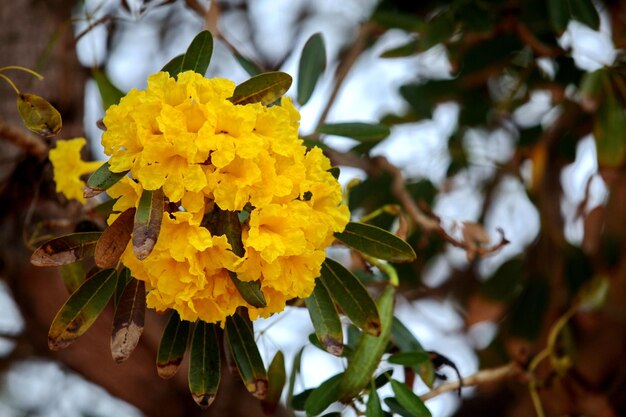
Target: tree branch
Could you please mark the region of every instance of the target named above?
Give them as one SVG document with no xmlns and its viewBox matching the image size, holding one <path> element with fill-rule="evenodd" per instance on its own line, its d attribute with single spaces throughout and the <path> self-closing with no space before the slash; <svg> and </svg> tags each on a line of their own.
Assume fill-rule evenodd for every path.
<svg viewBox="0 0 626 417">
<path fill-rule="evenodd" d="M 447 392 L 455 391 L 463 387 L 484 385 L 486 384 L 500 382 L 518 377 L 524 373 L 523 369 L 517 362 L 511 362 L 509 364 L 496 368 L 482 370 L 461 380 L 454 381 L 443 384 L 420 396 L 423 401 L 430 399 Z"/>
</svg>

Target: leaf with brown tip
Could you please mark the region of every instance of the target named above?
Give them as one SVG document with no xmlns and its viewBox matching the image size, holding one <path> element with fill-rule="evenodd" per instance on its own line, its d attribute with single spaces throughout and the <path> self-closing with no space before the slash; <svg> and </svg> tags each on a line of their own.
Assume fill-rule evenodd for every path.
<svg viewBox="0 0 626 417">
<path fill-rule="evenodd" d="M 83 232 L 79 233 L 75 233 L 63 236 L 50 240 L 37 249 L 31 256 L 30 260 L 33 265 L 43 267 L 58 266 L 70 264 L 93 254 L 95 249 L 96 243 L 103 233 L 100 232 Z"/>
<path fill-rule="evenodd" d="M 172 378 L 178 370 L 183 359 L 187 344 L 190 328 L 190 322 L 181 320 L 177 312 L 173 311 L 171 316 L 165 328 L 159 345 L 156 362 L 158 375 L 164 379 Z"/>
<path fill-rule="evenodd" d="M 106 268 L 113 267 L 119 260 L 130 240 L 133 229 L 133 222 L 136 208 L 129 208 L 120 215 L 102 234 L 98 240 L 95 249 L 94 256 L 97 267 Z"/>
<path fill-rule="evenodd" d="M 114 317 L 111 341 L 111 350 L 113 359 L 118 363 L 125 361 L 130 355 L 137 345 L 143 331 L 146 303 L 145 282 L 135 279 L 131 279 L 125 287 L 117 304 Z"/>
<path fill-rule="evenodd" d="M 84 282 L 70 297 L 57 314 L 51 326 L 48 337 L 48 345 L 51 350 L 60 350 L 70 345 L 90 327 L 105 307 L 115 291 L 117 280 L 117 275 L 114 269 L 108 269 L 97 273 L 90 279 Z"/>
<path fill-rule="evenodd" d="M 245 321 L 238 313 L 226 318 L 226 333 L 230 350 L 237 366 L 241 377 L 247 390 L 257 398 L 264 399 L 267 393 L 268 385 L 268 377 L 251 329 Z"/>
<path fill-rule="evenodd" d="M 140 260 L 145 259 L 152 251 L 157 241 L 159 234 L 163 216 L 164 202 L 164 194 L 161 188 L 153 191 L 147 190 L 143 191 L 138 204 L 135 215 L 132 239 L 133 243 L 133 247 L 136 257 Z"/>
<path fill-rule="evenodd" d="M 221 376 L 220 353 L 215 324 L 198 321 L 195 327 L 192 338 L 190 350 L 190 359 L 188 379 L 189 387 L 195 402 L 203 409 L 208 408 L 215 398 L 218 389 Z"/>
</svg>

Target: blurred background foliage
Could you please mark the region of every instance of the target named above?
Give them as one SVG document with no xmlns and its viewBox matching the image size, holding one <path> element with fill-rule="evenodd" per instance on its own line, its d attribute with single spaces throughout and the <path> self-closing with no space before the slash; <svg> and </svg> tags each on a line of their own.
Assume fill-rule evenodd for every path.
<svg viewBox="0 0 626 417">
<path fill-rule="evenodd" d="M 304 43 L 320 31 L 326 56 L 310 58 L 305 68 L 316 67 L 324 73 L 312 92 L 290 90 L 302 106 L 302 136 L 321 145 L 341 171 L 353 217 L 404 235 L 417 254 L 416 262 L 394 265 L 400 281 L 396 314 L 420 342 L 418 348 L 443 354 L 466 376 L 480 370 L 459 399 L 452 392 L 425 402 L 434 415 L 491 416 L 580 415 L 604 417 L 626 415 L 626 305 L 625 220 L 626 83 L 622 50 L 626 41 L 626 9 L 622 1 L 560 0 L 352 1 L 340 2 L 278 1 L 134 1 L 32 1 L 1 4 L 0 53 L 3 65 L 20 65 L 40 71 L 47 79 L 36 84 L 18 74 L 15 83 L 48 98 L 63 114 L 63 139 L 87 134 L 96 158 L 99 140 L 96 122 L 103 113 L 95 81 L 109 80 L 123 91 L 144 85 L 146 77 L 183 50 L 195 34 L 207 27 L 216 39 L 215 55 L 208 76 L 225 76 L 239 82 L 258 71 L 282 70 L 302 79 L 310 75 L 297 69 Z M 199 415 L 187 392 L 184 377 L 161 382 L 154 375 L 154 354 L 164 319 L 147 316 L 143 343 L 125 365 L 106 364 L 111 319 L 101 321 L 67 352 L 49 353 L 45 339 L 52 317 L 67 295 L 57 275 L 28 266 L 30 237 L 78 230 L 91 218 L 88 211 L 55 195 L 46 156 L 49 143 L 29 134 L 20 126 L 11 89 L 1 84 L 0 132 L 2 151 L 0 209 L 3 277 L 25 324 L 16 326 L 19 315 L 9 315 L 11 300 L 0 306 L 9 318 L 1 331 L 6 350 L 0 361 L 6 376 L 0 403 L 9 415 L 104 415 L 108 412 L 70 402 L 52 412 L 48 402 L 19 400 L 18 391 L 40 398 L 30 382 L 15 390 L 16 369 L 45 358 L 60 362 L 130 403 L 146 415 Z M 261 415 L 260 406 L 230 377 L 209 415 Z M 361 278 L 376 297 L 380 291 L 384 268 L 345 250 L 331 249 L 332 254 Z M 300 387 L 312 388 L 336 372 L 314 377 L 314 357 L 304 356 L 298 379 L 310 380 Z M 394 374 L 422 395 L 428 391 L 410 366 L 395 366 Z M 288 337 L 269 342 L 280 348 L 285 339 L 298 339 L 287 364 L 307 341 L 308 331 L 291 328 Z M 357 121 L 377 125 L 365 135 L 355 126 L 336 126 Z M 385 409 L 412 415 L 396 402 L 386 401 Z M 417 350 L 416 346 L 403 347 L 397 334 L 390 349 Z M 282 416 L 303 397 L 276 411 Z M 349 330 L 348 347 L 357 337 Z"/>
</svg>

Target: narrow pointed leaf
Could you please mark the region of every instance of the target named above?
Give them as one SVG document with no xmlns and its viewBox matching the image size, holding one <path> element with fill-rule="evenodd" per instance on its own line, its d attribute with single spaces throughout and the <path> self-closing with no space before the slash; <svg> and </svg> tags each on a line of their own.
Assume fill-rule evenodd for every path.
<svg viewBox="0 0 626 417">
<path fill-rule="evenodd" d="M 86 272 L 84 261 L 80 261 L 60 266 L 59 271 L 62 278 L 64 284 L 66 288 L 70 294 L 76 291 L 85 280 Z"/>
<path fill-rule="evenodd" d="M 390 285 L 388 285 L 379 298 L 377 303 L 382 323 L 381 334 L 377 337 L 366 333 L 362 333 L 348 361 L 348 365 L 345 371 L 341 386 L 341 399 L 347 401 L 358 395 L 370 382 L 373 377 L 376 370 L 387 347 L 391 333 L 391 329 L 393 320 L 393 312 L 395 301 L 395 288 Z"/>
<path fill-rule="evenodd" d="M 56 108 L 46 100 L 39 96 L 32 94 L 24 93 L 18 95 L 17 102 L 18 112 L 25 126 L 30 130 L 35 133 L 48 138 L 55 136 L 60 130 L 62 126 L 62 119 L 60 114 Z"/>
<path fill-rule="evenodd" d="M 626 118 L 623 107 L 620 103 L 614 96 L 610 95 L 603 101 L 598 110 L 594 120 L 593 133 L 596 141 L 597 155 L 598 162 L 601 168 L 607 167 L 614 168 L 621 166 L 626 158 Z"/>
<path fill-rule="evenodd" d="M 328 352 L 336 356 L 340 356 L 343 351 L 343 334 L 341 322 L 334 303 L 327 290 L 321 282 L 317 279 L 313 293 L 305 300 L 317 337 Z"/>
<path fill-rule="evenodd" d="M 399 404 L 414 417 L 431 417 L 432 415 L 421 399 L 410 388 L 394 379 L 392 379 L 391 384 L 396 399 Z"/>
<path fill-rule="evenodd" d="M 153 191 L 147 190 L 143 190 L 135 213 L 133 231 L 132 237 L 134 253 L 139 260 L 145 259 L 152 251 L 157 242 L 163 216 L 164 204 L 164 194 L 161 188 Z"/>
<path fill-rule="evenodd" d="M 133 278 L 125 287 L 119 300 L 116 307 L 113 323 L 113 327 L 111 339 L 111 350 L 113 358 L 118 364 L 125 361 L 130 355 L 137 345 L 143 332 L 146 305 L 145 282 Z"/>
<path fill-rule="evenodd" d="M 410 262 L 416 260 L 416 255 L 413 249 L 408 243 L 391 233 L 378 227 L 364 223 L 349 222 L 343 232 L 335 234 L 335 238 L 345 244 L 370 256 L 392 262 Z"/>
<path fill-rule="evenodd" d="M 254 76 L 258 75 L 262 73 L 262 71 L 254 62 L 249 59 L 238 53 L 235 53 L 234 56 L 237 61 L 240 65 L 250 76 Z"/>
<path fill-rule="evenodd" d="M 183 359 L 187 344 L 190 328 L 190 322 L 181 320 L 177 312 L 173 312 L 164 330 L 158 350 L 156 363 L 158 375 L 164 379 L 172 378 L 178 370 Z"/>
<path fill-rule="evenodd" d="M 392 327 L 392 339 L 401 352 L 407 352 L 416 353 L 421 355 L 428 354 L 424 349 L 421 344 L 404 324 L 396 317 L 394 317 Z M 435 374 L 431 360 L 420 363 L 419 365 L 413 366 L 414 371 L 419 375 L 428 387 L 432 388 L 434 382 Z"/>
<path fill-rule="evenodd" d="M 232 281 L 235 285 L 240 294 L 245 301 L 252 306 L 258 308 L 262 308 L 267 306 L 267 302 L 261 289 L 260 282 L 258 281 L 244 281 L 240 280 L 234 272 L 229 271 L 229 275 Z"/>
<path fill-rule="evenodd" d="M 246 81 L 236 87 L 232 97 L 228 98 L 233 104 L 243 105 L 253 103 L 260 103 L 263 105 L 269 105 L 284 95 L 291 85 L 293 79 L 288 74 L 281 72 L 267 72 L 253 77 Z"/>
<path fill-rule="evenodd" d="M 184 54 L 181 54 L 171 59 L 164 67 L 163 67 L 161 71 L 168 72 L 171 77 L 175 77 L 182 72 L 182 65 L 184 57 Z"/>
<path fill-rule="evenodd" d="M 390 363 L 397 364 L 405 366 L 419 366 L 425 363 L 430 361 L 430 356 L 427 352 L 423 351 L 416 351 L 412 352 L 403 352 L 397 353 L 389 357 L 387 360 Z"/>
<path fill-rule="evenodd" d="M 600 18 L 598 13 L 594 5 L 592 0 L 570 0 L 568 1 L 571 11 L 571 17 L 576 20 L 577 20 L 595 30 L 599 30 L 600 22 Z"/>
<path fill-rule="evenodd" d="M 125 267 L 118 273 L 118 280 L 114 300 L 116 308 L 124 291 L 126 287 L 130 282 L 133 278 L 131 275 L 131 270 Z"/>
<path fill-rule="evenodd" d="M 414 415 L 407 410 L 399 403 L 395 397 L 389 397 L 384 399 L 385 404 L 387 405 L 389 409 L 393 414 L 394 415 L 399 415 L 403 417 L 415 417 Z"/>
<path fill-rule="evenodd" d="M 301 364 L 303 351 L 304 351 L 304 345 L 294 357 L 292 364 L 290 377 L 289 378 L 289 382 L 287 394 L 286 404 L 291 406 L 295 408 L 293 405 L 294 393 L 295 384 L 298 373 L 300 373 Z"/>
<path fill-rule="evenodd" d="M 87 185 L 83 192 L 84 198 L 89 198 L 99 194 L 112 186 L 122 179 L 129 172 L 127 171 L 117 173 L 111 172 L 109 162 L 107 161 L 91 175 L 87 181 Z"/>
<path fill-rule="evenodd" d="M 184 56 L 181 65 L 181 72 L 191 70 L 203 75 L 206 73 L 210 62 L 213 50 L 213 38 L 211 32 L 207 31 L 202 31 L 193 39 Z"/>
<path fill-rule="evenodd" d="M 354 139 L 361 142 L 377 142 L 387 137 L 391 132 L 388 126 L 380 124 L 372 124 L 356 122 L 347 123 L 325 124 L 318 129 L 318 133 L 347 137 Z"/>
<path fill-rule="evenodd" d="M 131 238 L 131 234 L 133 229 L 133 220 L 135 213 L 135 208 L 130 208 L 123 212 L 102 234 L 98 240 L 95 248 L 94 255 L 96 265 L 101 268 L 108 268 L 116 265 L 127 246 Z"/>
<path fill-rule="evenodd" d="M 344 374 L 340 373 L 325 381 L 318 387 L 313 390 L 306 400 L 305 405 L 305 410 L 308 417 L 316 416 L 320 414 L 334 402 L 339 399 L 340 389 L 339 390 Z"/>
<path fill-rule="evenodd" d="M 219 385 L 221 373 L 220 372 L 220 351 L 217 337 L 215 324 L 198 321 L 195 326 L 191 343 L 190 354 L 189 375 L 188 377 L 190 390 L 195 401 L 202 409 L 208 408 L 215 398 Z"/>
<path fill-rule="evenodd" d="M 320 33 L 316 33 L 309 38 L 303 48 L 299 64 L 298 79 L 298 90 L 297 95 L 299 104 L 303 105 L 307 103 L 313 92 L 319 78 L 326 68 L 326 55 L 323 37 Z"/>
<path fill-rule="evenodd" d="M 374 335 L 380 334 L 381 328 L 381 322 L 377 308 L 375 303 L 364 286 L 350 271 L 334 260 L 327 258 L 322 265 L 320 279 L 334 300 L 341 308 L 354 324 L 368 333 Z"/>
<path fill-rule="evenodd" d="M 245 321 L 238 313 L 233 316 L 227 317 L 226 322 L 226 333 L 230 350 L 239 370 L 240 375 L 247 390 L 259 399 L 265 398 L 268 387 L 268 378 L 251 329 Z"/>
<path fill-rule="evenodd" d="M 373 382 L 374 384 L 375 389 L 379 389 L 389 383 L 391 378 L 393 374 L 393 368 L 392 368 L 383 372 L 375 378 Z"/>
<path fill-rule="evenodd" d="M 268 379 L 269 383 L 266 398 L 261 403 L 263 411 L 266 415 L 273 415 L 277 409 L 286 380 L 286 374 L 284 356 L 283 351 L 278 350 L 268 368 Z"/>
<path fill-rule="evenodd" d="M 372 389 L 369 394 L 367 403 L 366 404 L 366 408 L 365 417 L 384 417 L 384 415 L 381 404 L 380 399 L 375 389 Z"/>
<path fill-rule="evenodd" d="M 305 409 L 305 405 L 306 401 L 313 391 L 314 389 L 313 388 L 309 388 L 293 396 L 293 397 L 290 403 L 293 410 L 300 411 L 304 411 Z"/>
<path fill-rule="evenodd" d="M 37 249 L 31 256 L 30 260 L 33 265 L 42 267 L 66 265 L 80 260 L 86 257 L 93 255 L 96 244 L 102 233 L 100 232 L 84 232 L 80 233 L 75 233 L 63 236 L 50 240 Z"/>
<path fill-rule="evenodd" d="M 117 282 L 117 275 L 115 270 L 110 269 L 99 272 L 90 279 L 84 282 L 75 293 L 73 293 L 57 314 L 52 323 L 48 337 L 48 345 L 51 350 L 57 350 L 62 349 L 70 345 L 90 327 L 105 307 L 112 296 Z"/>
<path fill-rule="evenodd" d="M 233 251 L 237 256 L 242 257 L 245 255 L 245 249 L 243 245 L 241 237 L 242 233 L 241 223 L 237 212 L 222 210 L 215 208 L 210 217 L 208 227 L 212 234 L 218 236 L 225 235 Z M 253 307 L 262 308 L 267 305 L 264 295 L 261 289 L 259 281 L 253 281 L 249 282 L 240 280 L 234 272 L 229 271 L 229 275 L 244 300 Z"/>
<path fill-rule="evenodd" d="M 126 94 L 120 90 L 111 82 L 107 76 L 103 71 L 95 68 L 92 72 L 92 75 L 97 84 L 100 94 L 102 100 L 103 108 L 105 111 L 112 105 L 118 104 L 121 99 Z"/>
</svg>

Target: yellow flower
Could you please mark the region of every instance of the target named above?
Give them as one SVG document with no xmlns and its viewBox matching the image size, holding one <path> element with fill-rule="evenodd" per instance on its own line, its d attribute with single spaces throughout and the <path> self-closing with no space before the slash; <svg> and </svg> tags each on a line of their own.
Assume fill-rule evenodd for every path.
<svg viewBox="0 0 626 417">
<path fill-rule="evenodd" d="M 75 138 L 67 140 L 61 140 L 57 142 L 56 148 L 50 150 L 49 157 L 54 169 L 54 178 L 57 192 L 64 194 L 67 199 L 75 199 L 83 203 L 86 201 L 83 195 L 83 190 L 85 186 L 85 182 L 80 177 L 92 172 L 99 168 L 102 163 L 97 161 L 91 162 L 86 162 L 81 159 L 80 152 L 86 143 L 85 138 Z"/>
<path fill-rule="evenodd" d="M 233 95 L 234 83 L 221 79 L 207 79 L 193 72 L 182 73 L 175 79 L 163 72 L 150 76 L 146 90 L 133 90 L 116 105 L 109 108 L 104 118 L 106 128 L 102 140 L 113 172 L 130 171 L 130 175 L 109 190 L 109 195 L 117 200 L 114 211 L 122 211 L 137 205 L 143 190 L 163 189 L 167 203 L 158 240 L 150 255 L 141 261 L 137 259 L 130 243 L 121 259 L 135 277 L 146 282 L 148 306 L 158 310 L 175 309 L 185 321 L 222 322 L 239 307 L 247 307 L 251 318 L 264 317 L 283 310 L 288 299 L 310 296 L 325 258 L 325 248 L 332 242 L 334 233 L 342 231 L 349 219 L 349 210 L 342 203 L 341 186 L 329 172 L 330 162 L 317 147 L 308 151 L 298 136 L 299 114 L 288 98 L 283 98 L 280 106 L 267 107 L 260 104 L 235 105 L 227 99 Z M 238 212 L 242 236 L 216 236 L 208 216 L 218 210 Z M 243 281 L 258 281 L 267 304 L 264 308 L 254 308 L 245 301 L 232 281 L 233 272 Z M 245 253 L 240 257 L 234 253 L 227 239 L 240 239 Z"/>
</svg>

